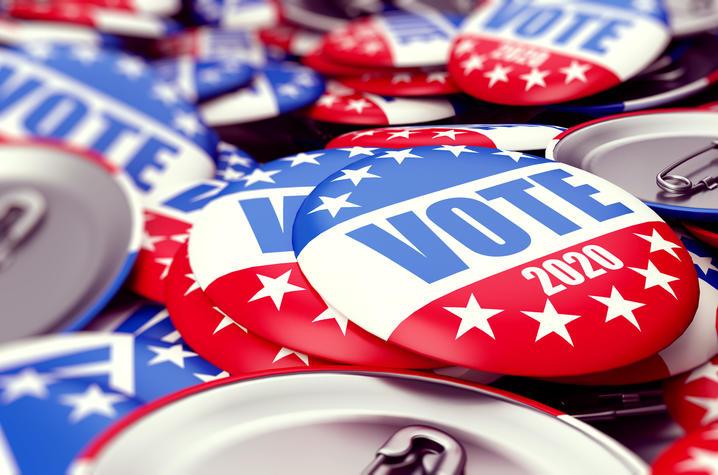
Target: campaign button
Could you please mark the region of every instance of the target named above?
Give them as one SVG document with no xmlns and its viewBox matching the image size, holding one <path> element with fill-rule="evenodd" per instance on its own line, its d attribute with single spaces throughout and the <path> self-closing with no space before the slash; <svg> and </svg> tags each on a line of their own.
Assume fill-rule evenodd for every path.
<svg viewBox="0 0 718 475">
<path fill-rule="evenodd" d="M 79 330 L 106 305 L 123 283 L 135 261 L 140 243 L 142 218 L 138 199 L 125 175 L 89 152 L 47 142 L 14 141 L 0 140 L 0 298 L 5 316 L 0 327 L 0 341 L 4 342 L 42 333 Z"/>
<path fill-rule="evenodd" d="M 556 126 L 533 124 L 459 124 L 455 125 L 440 125 L 380 128 L 349 132 L 334 138 L 324 148 L 332 148 L 356 146 L 371 146 L 389 148 L 406 148 L 414 146 L 431 145 L 465 145 L 496 148 L 513 151 L 529 151 L 545 149 L 549 142 L 566 129 Z"/>
<path fill-rule="evenodd" d="M 445 14 L 437 11 L 414 12 L 390 11 L 381 14 L 355 20 L 342 27 L 335 29 L 328 34 L 324 51 L 329 58 L 337 62 L 358 66 L 385 67 L 441 66 L 447 63 L 450 43 L 458 31 L 458 26 L 464 17 L 460 15 Z"/>
<path fill-rule="evenodd" d="M 321 76 L 309 68 L 288 62 L 284 62 L 266 66 L 256 71 L 249 86 L 213 99 L 204 103 L 200 106 L 200 113 L 205 121 L 212 126 L 218 126 L 251 122 L 274 117 L 312 104 L 324 93 L 324 82 Z"/>
<path fill-rule="evenodd" d="M 250 29 L 274 25 L 279 21 L 280 13 L 280 3 L 270 0 L 193 0 L 190 4 L 191 13 L 197 24 L 216 25 L 229 30 L 234 29 Z"/>
<path fill-rule="evenodd" d="M 450 73 L 460 88 L 479 99 L 508 105 L 535 105 L 556 103 L 588 96 L 615 86 L 643 70 L 664 50 L 671 37 L 662 1 L 646 1 L 620 2 L 609 0 L 593 0 L 563 3 L 547 0 L 531 2 L 512 0 L 489 0 L 478 7 L 462 24 L 460 32 L 452 44 L 448 67 Z"/>
<path fill-rule="evenodd" d="M 247 152 L 230 143 L 219 141 L 217 149 L 215 178 L 229 182 L 238 180 L 260 165 Z"/>
<path fill-rule="evenodd" d="M 552 141 L 546 151 L 546 156 L 567 164 L 579 167 L 605 178 L 628 191 L 665 216 L 682 219 L 715 221 L 718 217 L 718 208 L 716 204 L 718 163 L 709 157 L 716 147 L 714 130 L 718 122 L 718 113 L 699 109 L 669 109 L 616 115 L 584 123 L 566 130 Z"/>
<path fill-rule="evenodd" d="M 455 116 L 457 108 L 449 99 L 442 97 L 389 97 L 355 91 L 336 82 L 330 82 L 327 86 L 327 90 L 305 113 L 308 117 L 322 121 L 335 123 L 365 125 L 384 125 L 405 124 L 421 122 L 429 122 Z"/>
<path fill-rule="evenodd" d="M 700 294 L 698 307 L 691 323 L 681 336 L 669 346 L 645 359 L 630 365 L 601 373 L 559 379 L 557 382 L 572 384 L 609 385 L 631 384 L 662 379 L 688 371 L 700 365 L 718 353 L 718 270 L 715 250 L 711 250 L 686 234 L 681 229 L 675 229 L 676 233 L 687 250 L 694 264 L 698 276 Z M 657 250 L 674 254 L 678 244 L 661 241 L 652 235 L 651 245 Z"/>
<path fill-rule="evenodd" d="M 3 84 L 0 109 L 0 129 L 10 136 L 51 138 L 97 152 L 114 165 L 123 168 L 137 190 L 148 199 L 163 186 L 189 179 L 210 178 L 215 170 L 211 155 L 216 147 L 217 137 L 199 118 L 195 107 L 180 96 L 154 73 L 148 63 L 137 57 L 84 45 L 62 45 L 40 42 L 25 45 L 23 50 L 0 49 L 0 80 Z"/>
<path fill-rule="evenodd" d="M 304 56 L 317 48 L 322 38 L 321 34 L 311 30 L 288 24 L 283 24 L 260 29 L 258 33 L 262 42 L 269 47 L 274 47 L 279 49 L 288 54 L 295 56 Z"/>
<path fill-rule="evenodd" d="M 668 411 L 678 424 L 687 431 L 692 431 L 718 421 L 718 355 L 714 357 L 689 373 L 674 377 L 664 382 L 663 387 L 663 395 Z M 713 267 L 712 271 L 714 274 L 718 272 Z"/>
<path fill-rule="evenodd" d="M 178 251 L 173 260 L 166 283 L 167 305 L 172 321 L 184 340 L 201 356 L 218 367 L 234 375 L 263 370 L 314 366 L 327 363 L 325 360 L 282 346 L 256 336 L 226 314 L 207 297 L 197 283 L 189 263 L 186 243 Z"/>
<path fill-rule="evenodd" d="M 358 91 L 387 96 L 427 96 L 452 94 L 461 92 L 445 70 L 438 69 L 434 70 L 427 68 L 427 70 L 390 71 L 382 71 L 368 72 L 356 77 L 342 77 L 337 79 L 341 84 Z"/>
<path fill-rule="evenodd" d="M 218 369 L 200 359 L 183 347 L 149 339 L 135 338 L 131 335 L 86 332 L 70 335 L 55 335 L 17 341 L 3 346 L 0 352 L 0 422 L 2 426 L 2 466 L 6 473 L 66 473 L 72 460 L 89 441 L 129 412 L 159 397 L 181 389 L 224 376 Z M 53 447 L 38 456 L 38 447 Z"/>
<path fill-rule="evenodd" d="M 317 184 L 330 174 L 363 157 L 376 155 L 382 149 L 362 147 L 346 148 L 305 152 L 266 163 L 236 182 L 235 192 L 207 205 L 198 216 L 189 238 L 190 265 L 200 286 L 220 309 L 251 332 L 277 344 L 333 361 L 374 366 L 422 368 L 441 366 L 441 364 L 386 343 L 364 331 L 325 303 L 304 278 L 296 262 L 291 243 L 291 233 L 294 217 L 302 201 Z M 347 179 L 362 180 L 361 172 Z"/>
<path fill-rule="evenodd" d="M 671 229 L 653 211 L 624 190 L 592 174 L 561 163 L 516 152 L 459 145 L 441 145 L 392 150 L 356 162 L 325 179 L 307 196 L 297 214 L 293 230 L 293 248 L 304 276 L 326 302 L 361 327 L 384 340 L 449 363 L 485 371 L 517 375 L 550 376 L 583 374 L 631 364 L 666 347 L 688 327 L 698 305 L 698 282 L 691 258 Z M 672 243 L 674 254 L 658 250 L 652 242 Z"/>
<path fill-rule="evenodd" d="M 30 42 L 52 42 L 73 44 L 77 43 L 95 46 L 119 47 L 124 44 L 120 37 L 99 32 L 93 28 L 54 22 L 24 21 L 9 18 L 0 18 L 0 44 L 19 45 Z"/>
<path fill-rule="evenodd" d="M 317 47 L 301 58 L 302 64 L 310 67 L 320 73 L 327 76 L 357 76 L 377 69 L 375 67 L 365 67 L 349 65 L 331 60 L 325 52 L 326 44 L 326 34 L 322 39 Z"/>
<path fill-rule="evenodd" d="M 676 475 L 680 474 L 695 475 L 714 475 L 718 467 L 718 423 L 689 433 L 672 444 L 653 462 L 651 469 L 652 475 Z"/>
<path fill-rule="evenodd" d="M 11 17 L 34 20 L 65 23 L 89 26 L 105 33 L 147 39 L 156 39 L 181 30 L 181 25 L 175 21 L 148 13 L 102 7 L 95 4 L 66 2 L 48 3 L 37 3 L 15 2 L 7 7 L 7 12 Z"/>
<path fill-rule="evenodd" d="M 204 101 L 225 93 L 233 91 L 248 84 L 252 78 L 253 70 L 248 64 L 234 61 L 208 60 L 203 60 L 187 55 L 157 60 L 151 63 L 156 72 L 162 79 L 171 84 L 190 102 L 197 102 Z"/>
</svg>

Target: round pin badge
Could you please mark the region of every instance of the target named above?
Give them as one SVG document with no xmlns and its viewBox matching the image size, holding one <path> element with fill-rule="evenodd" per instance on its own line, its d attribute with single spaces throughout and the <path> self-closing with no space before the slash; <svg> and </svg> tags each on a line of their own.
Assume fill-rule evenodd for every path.
<svg viewBox="0 0 718 475">
<path fill-rule="evenodd" d="M 516 375 L 553 376 L 582 374 L 623 366 L 646 357 L 671 344 L 689 325 L 698 303 L 698 280 L 689 255 L 669 226 L 649 208 L 625 191 L 590 173 L 553 161 L 516 152 L 476 147 L 445 145 L 392 150 L 355 162 L 327 178 L 310 193 L 298 211 L 293 230 L 293 248 L 304 276 L 327 303 L 364 329 L 389 342 L 449 363 L 485 371 Z M 675 246 L 675 255 L 657 249 L 653 242 Z"/>
<path fill-rule="evenodd" d="M 542 150 L 546 148 L 549 142 L 566 129 L 556 126 L 533 124 L 459 124 L 455 125 L 433 125 L 429 126 L 393 127 L 356 131 L 347 133 L 334 138 L 325 147 L 332 148 L 358 146 L 369 146 L 389 148 L 406 148 L 414 146 L 441 145 L 463 145 L 496 148 L 513 151 L 525 151 Z"/>
<path fill-rule="evenodd" d="M 356 20 L 327 34 L 324 52 L 331 60 L 351 65 L 370 67 L 417 67 L 446 65 L 451 41 L 458 31 L 458 26 L 465 17 L 458 15 L 447 14 L 436 11 L 415 12 L 397 11 L 391 11 Z"/>
<path fill-rule="evenodd" d="M 186 55 L 173 58 L 167 58 L 154 61 L 151 65 L 162 79 L 171 84 L 190 102 L 198 102 L 207 100 L 225 93 L 233 91 L 248 84 L 252 80 L 253 69 L 247 64 L 235 61 L 203 60 Z"/>
<path fill-rule="evenodd" d="M 299 467 L 316 474 L 357 473 L 390 473 L 398 466 L 449 474 L 490 472 L 495 473 L 600 473 L 627 474 L 644 473 L 647 468 L 641 460 L 614 440 L 578 420 L 530 400 L 488 387 L 414 373 L 387 373 L 358 369 L 328 369 L 321 371 L 306 371 L 280 375 L 268 373 L 245 379 L 234 379 L 200 386 L 169 397 L 148 406 L 115 426 L 84 451 L 72 467 L 89 474 L 111 471 L 130 472 L 140 467 L 154 472 L 181 468 L 171 463 L 179 448 L 184 446 L 188 427 L 192 427 L 193 437 L 212 438 L 218 443 L 206 444 L 182 458 L 182 469 L 192 472 L 205 469 L 222 474 L 240 465 L 270 473 L 282 473 Z M 266 457 L 276 446 L 292 446 L 292 451 L 283 451 L 282 456 Z M 140 448 L 153 447 L 151 456 Z"/>
<path fill-rule="evenodd" d="M 322 34 L 315 31 L 288 24 L 282 24 L 277 26 L 267 27 L 258 31 L 259 37 L 263 43 L 269 47 L 275 47 L 290 55 L 297 56 L 303 56 L 308 54 L 317 48 L 322 38 Z"/>
<path fill-rule="evenodd" d="M 315 49 L 302 56 L 301 61 L 304 65 L 308 66 L 320 73 L 327 76 L 358 76 L 376 69 L 377 68 L 358 67 L 336 62 L 331 60 L 324 51 L 326 46 L 326 34 Z"/>
<path fill-rule="evenodd" d="M 717 253 L 687 235 L 681 230 L 676 230 L 688 252 L 694 264 L 698 276 L 700 294 L 698 307 L 690 325 L 671 345 L 645 359 L 628 366 L 597 374 L 589 374 L 576 377 L 564 378 L 557 381 L 563 383 L 589 385 L 613 385 L 632 384 L 663 379 L 692 370 L 718 353 L 718 266 L 718 260 L 714 257 Z M 670 254 L 675 253 L 676 243 L 663 243 L 656 241 L 655 246 Z"/>
<path fill-rule="evenodd" d="M 327 90 L 305 113 L 309 118 L 332 123 L 367 125 L 383 125 L 406 124 L 435 121 L 451 117 L 457 114 L 457 107 L 446 97 L 388 97 L 367 93 L 357 92 L 336 82 L 330 82 L 327 86 Z"/>
<path fill-rule="evenodd" d="M 50 143 L 15 142 L 3 141 L 0 145 L 0 295 L 6 315 L 22 315 L 22 318 L 5 318 L 3 322 L 0 340 L 6 341 L 46 332 L 78 330 L 105 306 L 125 280 L 135 259 L 140 243 L 141 215 L 137 198 L 124 176 L 89 153 Z"/>
<path fill-rule="evenodd" d="M 301 153 L 264 164 L 238 181 L 236 192 L 206 206 L 199 215 L 191 232 L 189 241 L 190 265 L 199 284 L 210 299 L 224 312 L 251 332 L 274 343 L 336 362 L 388 367 L 430 368 L 441 364 L 386 343 L 364 331 L 325 303 L 304 278 L 297 264 L 292 248 L 291 235 L 294 218 L 303 200 L 315 186 L 327 176 L 362 157 L 375 155 L 382 150 L 376 148 L 354 147 Z M 353 181 L 362 179 L 360 173 L 344 178 Z"/>
<path fill-rule="evenodd" d="M 22 2 L 23 3 L 14 3 L 7 7 L 7 13 L 12 17 L 24 19 L 64 23 L 89 26 L 105 33 L 130 37 L 149 39 L 156 39 L 181 30 L 181 25 L 173 20 L 148 13 L 106 8 L 94 4 L 66 2 L 44 3 L 39 4 Z"/>
<path fill-rule="evenodd" d="M 718 113 L 693 109 L 675 109 L 671 110 L 631 113 L 608 117 L 585 123 L 569 129 L 560 135 L 547 148 L 546 155 L 558 161 L 582 168 L 606 179 L 627 190 L 663 215 L 690 220 L 717 220 L 718 216 L 716 205 L 718 164 L 711 162 L 711 154 L 716 147 L 714 129 L 718 122 Z"/>
<path fill-rule="evenodd" d="M 18 45 L 41 42 L 50 42 L 72 44 L 81 44 L 93 46 L 117 47 L 122 46 L 123 42 L 120 38 L 114 35 L 104 34 L 92 28 L 75 25 L 71 25 L 53 22 L 25 21 L 9 18 L 0 18 L 0 44 L 13 45 Z"/>
<path fill-rule="evenodd" d="M 679 41 L 670 49 L 643 72 L 637 76 L 609 90 L 578 101 L 553 106 L 553 108 L 563 111 L 587 114 L 595 116 L 621 113 L 659 107 L 692 96 L 706 89 L 718 80 L 718 62 L 714 53 L 718 45 L 718 38 L 711 34 L 706 34 L 693 38 Z"/>
<path fill-rule="evenodd" d="M 222 369 L 234 375 L 273 369 L 306 367 L 327 364 L 325 360 L 285 347 L 257 337 L 226 314 L 210 300 L 200 288 L 191 269 L 185 244 L 179 249 L 172 262 L 166 284 L 166 302 L 172 321 L 184 340 L 201 356 Z"/>
<path fill-rule="evenodd" d="M 663 396 L 669 412 L 676 422 L 687 431 L 692 431 L 712 424 L 718 420 L 718 355 L 687 374 L 678 376 L 663 382 Z"/>
<path fill-rule="evenodd" d="M 215 149 L 217 140 L 215 133 L 204 125 L 197 115 L 197 109 L 156 76 L 149 65 L 138 57 L 82 45 L 62 45 L 38 42 L 26 45 L 23 50 L 0 49 L 0 59 L 11 88 L 6 105 L 0 112 L 0 127 L 6 135 L 22 137 L 48 137 L 98 152 L 111 163 L 124 169 L 138 191 L 148 200 L 160 187 L 185 180 L 211 177 L 215 169 L 211 156 Z"/>
<path fill-rule="evenodd" d="M 315 102 L 324 93 L 324 82 L 321 76 L 309 68 L 292 63 L 287 62 L 265 67 L 255 72 L 253 79 L 249 86 L 232 93 L 226 94 L 204 103 L 200 108 L 200 113 L 203 119 L 211 126 L 218 126 L 245 123 L 275 117 L 281 114 L 305 107 Z"/>
<path fill-rule="evenodd" d="M 513 105 L 530 105 L 551 104 L 586 97 L 615 86 L 645 69 L 666 48 L 671 36 L 662 3 L 654 0 L 625 2 L 598 0 L 563 3 L 552 0 L 524 3 L 502 0 L 489 0 L 478 7 L 464 22 L 452 45 L 448 64 L 449 72 L 459 87 L 473 96 L 489 102 Z"/>
<path fill-rule="evenodd" d="M 694 0 L 665 0 L 665 7 L 667 11 L 671 31 L 674 36 L 684 36 L 712 30 L 718 28 L 718 4 L 712 1 Z"/>
<path fill-rule="evenodd" d="M 445 70 L 438 69 L 434 70 L 429 69 L 424 71 L 420 70 L 412 71 L 379 71 L 365 73 L 357 77 L 343 77 L 336 80 L 343 85 L 361 92 L 365 92 L 387 96 L 428 96 L 453 94 L 461 92 Z"/>
<path fill-rule="evenodd" d="M 279 22 L 280 12 L 279 2 L 271 0 L 193 0 L 189 5 L 193 17 L 197 24 L 205 24 L 216 25 L 228 29 L 249 29 L 274 25 Z"/>
<path fill-rule="evenodd" d="M 715 222 L 689 222 L 685 221 L 682 223 L 689 232 L 698 239 L 715 249 L 718 249 L 718 227 Z"/>
<path fill-rule="evenodd" d="M 135 338 L 131 335 L 88 332 L 69 335 L 53 335 L 5 344 L 0 352 L 0 421 L 3 438 L 3 466 L 7 473 L 66 473 L 70 462 L 91 439 L 124 415 L 144 404 L 174 391 L 216 378 L 220 371 L 183 348 L 150 339 Z M 54 447 L 40 458 L 36 448 L 40 447 Z"/>
<path fill-rule="evenodd" d="M 680 474 L 697 475 L 714 475 L 718 469 L 718 425 L 715 425 L 691 432 L 674 443 L 655 460 L 651 468 L 651 474 L 656 475 L 676 475 Z"/>
</svg>

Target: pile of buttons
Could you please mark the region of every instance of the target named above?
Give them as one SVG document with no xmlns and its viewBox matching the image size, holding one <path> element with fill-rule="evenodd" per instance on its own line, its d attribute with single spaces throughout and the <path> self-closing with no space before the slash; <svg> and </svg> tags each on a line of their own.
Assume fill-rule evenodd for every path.
<svg viewBox="0 0 718 475">
<path fill-rule="evenodd" d="M 718 84 L 718 6 L 714 2 L 665 0 L 5 0 L 0 9 L 0 473 L 286 473 L 331 474 L 595 473 L 718 474 Z"/>
</svg>

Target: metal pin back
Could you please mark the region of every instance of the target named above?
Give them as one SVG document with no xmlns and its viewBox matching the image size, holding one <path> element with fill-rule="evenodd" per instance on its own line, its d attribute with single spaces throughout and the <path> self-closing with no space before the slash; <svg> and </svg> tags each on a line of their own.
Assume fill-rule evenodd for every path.
<svg viewBox="0 0 718 475">
<path fill-rule="evenodd" d="M 706 177 L 694 184 L 690 179 L 682 175 L 673 175 L 669 173 L 687 161 L 692 159 L 708 151 L 718 148 L 718 140 L 713 140 L 709 146 L 702 149 L 669 165 L 660 172 L 656 177 L 656 182 L 658 186 L 667 192 L 681 194 L 691 194 L 704 189 L 713 189 L 718 187 L 718 176 L 712 176 Z"/>
<path fill-rule="evenodd" d="M 16 188 L 0 196 L 0 268 L 6 265 L 14 250 L 26 239 L 31 235 L 45 215 L 47 208 L 46 200 L 40 192 L 30 187 Z"/>
</svg>

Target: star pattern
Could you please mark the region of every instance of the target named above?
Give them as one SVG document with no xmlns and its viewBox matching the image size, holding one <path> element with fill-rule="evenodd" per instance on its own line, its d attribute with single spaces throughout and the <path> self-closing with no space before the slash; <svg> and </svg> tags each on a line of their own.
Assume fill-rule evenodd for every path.
<svg viewBox="0 0 718 475">
<path fill-rule="evenodd" d="M 104 392 L 98 384 L 91 384 L 84 393 L 65 394 L 60 396 L 60 402 L 64 405 L 71 406 L 72 410 L 69 416 L 70 422 L 76 423 L 91 415 L 99 415 L 110 418 L 114 418 L 118 415 L 113 405 L 126 400 L 126 397 L 117 393 Z"/>
<path fill-rule="evenodd" d="M 319 165 L 319 162 L 315 159 L 324 155 L 323 153 L 317 153 L 311 154 L 302 152 L 292 156 L 280 159 L 283 161 L 287 161 L 291 162 L 290 167 L 294 167 L 301 164 L 308 164 Z"/>
<path fill-rule="evenodd" d="M 358 114 L 362 114 L 364 109 L 371 106 L 370 102 L 363 98 L 357 99 L 349 99 L 348 104 L 345 108 L 346 111 L 352 110 L 356 111 Z"/>
<path fill-rule="evenodd" d="M 225 328 L 231 325 L 234 325 L 238 327 L 246 333 L 248 332 L 247 328 L 239 324 L 230 317 L 217 306 L 211 307 L 223 317 L 212 333 L 215 334 Z"/>
<path fill-rule="evenodd" d="M 572 60 L 571 64 L 566 67 L 560 68 L 559 71 L 565 75 L 564 83 L 569 84 L 575 80 L 582 82 L 587 82 L 586 73 L 591 67 L 589 64 L 582 64 L 577 61 Z"/>
<path fill-rule="evenodd" d="M 679 259 L 674 249 L 680 249 L 682 246 L 673 242 L 666 240 L 660 235 L 656 229 L 653 229 L 651 236 L 635 233 L 635 235 L 650 243 L 650 253 L 665 251 L 673 257 Z"/>
<path fill-rule="evenodd" d="M 273 176 L 280 172 L 280 170 L 274 170 L 266 171 L 259 168 L 255 168 L 252 172 L 246 175 L 239 180 L 241 181 L 245 181 L 245 188 L 255 183 L 262 182 L 271 183 L 275 183 Z"/>
<path fill-rule="evenodd" d="M 247 302 L 251 302 L 262 298 L 269 297 L 273 302 L 278 310 L 280 310 L 283 298 L 286 293 L 302 291 L 307 289 L 288 283 L 289 278 L 291 273 L 291 269 L 278 277 L 274 278 L 259 274 L 257 276 L 263 287 Z"/>
<path fill-rule="evenodd" d="M 412 149 L 410 147 L 409 149 L 387 150 L 384 155 L 379 156 L 378 158 L 391 158 L 395 160 L 398 164 L 402 164 L 405 159 L 410 158 L 421 158 L 420 156 L 412 153 Z"/>
<path fill-rule="evenodd" d="M 328 320 L 334 320 L 339 327 L 343 335 L 347 335 L 346 334 L 348 323 L 348 319 L 342 314 L 332 307 L 329 307 L 312 320 L 313 323 L 316 322 Z"/>
<path fill-rule="evenodd" d="M 170 362 L 178 367 L 183 368 L 185 367 L 185 359 L 189 357 L 194 357 L 198 355 L 193 352 L 184 350 L 183 343 L 178 343 L 169 347 L 161 347 L 149 345 L 147 346 L 156 355 L 148 362 L 148 366 L 150 366 L 166 362 Z"/>
<path fill-rule="evenodd" d="M 660 272 L 656 266 L 649 260 L 646 269 L 632 267 L 628 267 L 641 275 L 645 278 L 645 290 L 656 286 L 660 287 L 670 294 L 675 298 L 677 298 L 674 291 L 670 285 L 670 282 L 679 280 L 678 278 L 664 273 Z"/>
<path fill-rule="evenodd" d="M 117 60 L 115 67 L 118 72 L 131 80 L 139 79 L 145 72 L 146 66 L 140 59 L 128 55 L 124 55 Z"/>
<path fill-rule="evenodd" d="M 308 355 L 299 352 L 285 347 L 282 347 L 278 352 L 273 360 L 273 364 L 274 363 L 288 356 L 293 355 L 297 356 L 306 366 L 309 366 L 309 360 Z"/>
<path fill-rule="evenodd" d="M 361 155 L 373 155 L 373 152 L 378 148 L 372 147 L 366 147 L 354 146 L 356 147 L 340 148 L 338 150 L 349 152 L 348 158 L 350 158 Z"/>
<path fill-rule="evenodd" d="M 646 305 L 645 304 L 624 299 L 615 286 L 612 286 L 610 297 L 594 296 L 589 296 L 607 306 L 606 321 L 607 322 L 619 317 L 623 317 L 640 331 L 641 329 L 637 321 L 633 311 Z"/>
<path fill-rule="evenodd" d="M 546 87 L 545 78 L 549 73 L 549 71 L 542 71 L 536 68 L 532 68 L 530 72 L 519 76 L 522 79 L 526 82 L 525 87 L 525 91 L 529 91 L 532 87 L 537 86 Z"/>
<path fill-rule="evenodd" d="M 682 461 L 675 466 L 676 470 L 682 472 L 687 472 L 689 471 L 696 472 L 700 471 L 708 475 L 718 475 L 718 452 L 709 450 L 702 449 L 697 447 L 691 447 L 687 449 L 691 458 Z"/>
<path fill-rule="evenodd" d="M 350 180 L 355 186 L 359 184 L 363 179 L 372 178 L 381 178 L 377 175 L 368 172 L 372 165 L 368 165 L 357 170 L 351 169 L 347 169 L 341 170 L 342 176 L 334 179 L 333 181 Z"/>
<path fill-rule="evenodd" d="M 497 63 L 494 68 L 494 69 L 490 71 L 483 74 L 483 76 L 489 79 L 488 87 L 491 88 L 498 82 L 508 82 L 508 73 L 512 71 L 513 67 L 504 67 Z"/>
<path fill-rule="evenodd" d="M 470 330 L 474 328 L 482 331 L 493 339 L 496 339 L 488 320 L 505 310 L 497 309 L 482 308 L 479 304 L 473 292 L 469 298 L 467 305 L 464 307 L 444 307 L 444 309 L 459 317 L 461 321 L 455 338 L 458 339 Z"/>
<path fill-rule="evenodd" d="M 175 114 L 173 118 L 173 126 L 189 137 L 194 137 L 203 133 L 204 133 L 204 127 L 195 113 L 178 111 Z"/>
<path fill-rule="evenodd" d="M 200 286 L 196 279 L 195 275 L 192 273 L 188 273 L 184 276 L 189 279 L 190 279 L 191 283 L 191 284 L 187 289 L 184 294 L 184 296 L 186 296 L 193 292 L 197 290 L 200 290 Z"/>
<path fill-rule="evenodd" d="M 557 312 L 552 303 L 547 298 L 543 312 L 526 311 L 521 312 L 540 323 L 535 340 L 537 342 L 548 335 L 554 333 L 562 338 L 567 342 L 573 346 L 573 342 L 567 328 L 567 324 L 580 317 L 580 315 L 561 314 Z"/>
<path fill-rule="evenodd" d="M 686 396 L 685 400 L 705 410 L 706 411 L 702 418 L 701 417 L 700 425 L 704 426 L 718 420 L 718 398 L 714 397 L 706 397 Z"/>
<path fill-rule="evenodd" d="M 479 152 L 473 150 L 467 149 L 467 146 L 461 145 L 443 145 L 440 147 L 434 148 L 434 150 L 441 151 L 446 151 L 451 153 L 454 157 L 458 157 L 462 153 L 473 153 L 475 154 Z"/>
<path fill-rule="evenodd" d="M 713 263 L 714 258 L 711 256 L 701 256 L 689 250 L 688 251 L 690 256 L 695 266 L 697 266 L 706 276 L 710 270 L 718 272 L 718 268 Z"/>
<path fill-rule="evenodd" d="M 324 210 L 328 211 L 334 219 L 340 210 L 344 208 L 359 207 L 357 204 L 349 202 L 348 199 L 351 194 L 351 192 L 335 197 L 323 196 L 319 196 L 319 198 L 323 203 L 308 213 L 313 213 Z"/>
<path fill-rule="evenodd" d="M 4 404 L 9 404 L 16 400 L 26 396 L 42 399 L 47 398 L 49 393 L 47 386 L 55 382 L 55 378 L 48 374 L 38 373 L 33 367 L 27 367 L 18 373 L 13 375 L 0 376 L 0 387 L 4 388 L 0 398 Z"/>
<path fill-rule="evenodd" d="M 684 383 L 688 383 L 699 379 L 704 378 L 718 383 L 718 364 L 714 364 L 712 361 L 708 361 L 708 362 L 704 364 L 690 372 Z"/>
<path fill-rule="evenodd" d="M 460 63 L 460 67 L 463 69 L 463 73 L 467 75 L 476 70 L 482 70 L 485 62 L 487 58 L 484 55 L 472 54 L 469 58 Z"/>
</svg>

